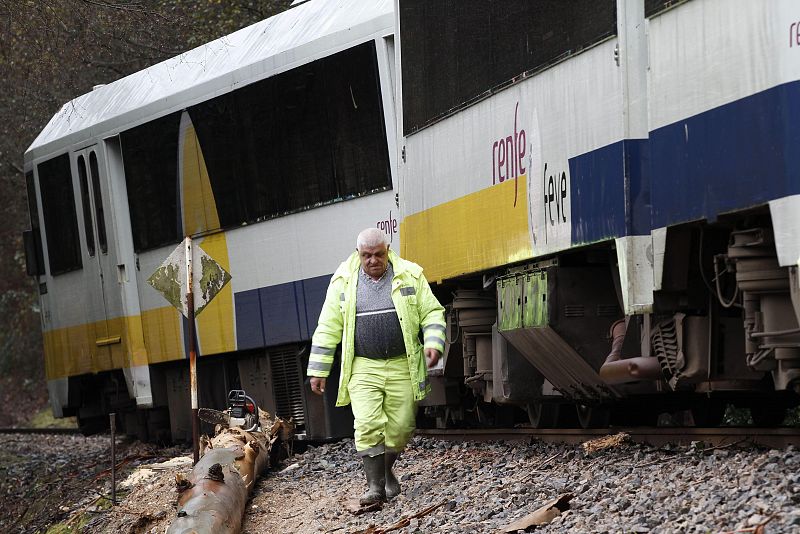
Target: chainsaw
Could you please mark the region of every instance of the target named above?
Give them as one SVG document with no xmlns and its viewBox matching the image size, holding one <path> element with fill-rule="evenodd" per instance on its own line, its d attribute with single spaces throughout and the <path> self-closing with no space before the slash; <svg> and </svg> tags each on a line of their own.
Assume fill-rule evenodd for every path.
<svg viewBox="0 0 800 534">
<path fill-rule="evenodd" d="M 259 428 L 258 409 L 255 401 L 242 390 L 231 390 L 228 395 L 227 410 L 221 411 L 210 408 L 200 408 L 198 411 L 198 417 L 203 421 L 215 425 L 219 424 L 228 427 L 239 427 L 248 432 L 257 431 Z"/>
</svg>

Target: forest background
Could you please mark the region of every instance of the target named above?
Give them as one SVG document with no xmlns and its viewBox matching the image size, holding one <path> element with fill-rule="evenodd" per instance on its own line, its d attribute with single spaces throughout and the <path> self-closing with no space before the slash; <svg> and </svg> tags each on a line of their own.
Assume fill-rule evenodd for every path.
<svg viewBox="0 0 800 534">
<path fill-rule="evenodd" d="M 34 280 L 26 275 L 22 232 L 30 228 L 22 155 L 47 123 L 66 102 L 89 91 L 96 85 L 109 83 L 287 9 L 292 0 L 0 0 L 0 427 L 20 424 L 47 405 L 47 396 L 37 289 Z"/>
</svg>

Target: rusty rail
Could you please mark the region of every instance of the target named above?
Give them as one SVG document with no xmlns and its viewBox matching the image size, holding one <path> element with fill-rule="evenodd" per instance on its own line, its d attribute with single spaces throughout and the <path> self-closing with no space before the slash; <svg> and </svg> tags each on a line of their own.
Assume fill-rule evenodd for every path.
<svg viewBox="0 0 800 534">
<path fill-rule="evenodd" d="M 80 434 L 79 428 L 28 428 L 6 427 L 2 427 L 0 430 L 0 434 L 63 434 L 67 435 L 74 434 Z"/>
</svg>

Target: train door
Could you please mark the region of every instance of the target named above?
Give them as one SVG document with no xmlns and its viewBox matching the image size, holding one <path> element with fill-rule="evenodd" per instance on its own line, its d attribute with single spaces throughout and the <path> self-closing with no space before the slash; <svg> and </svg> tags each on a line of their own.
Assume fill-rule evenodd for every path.
<svg viewBox="0 0 800 534">
<path fill-rule="evenodd" d="M 121 343 L 121 323 L 110 319 L 119 315 L 120 299 L 116 277 L 116 249 L 110 241 L 114 234 L 111 227 L 107 180 L 105 173 L 105 165 L 101 165 L 102 155 L 99 145 L 93 145 L 74 152 L 74 168 L 81 196 L 78 200 L 82 212 L 81 223 L 84 231 L 87 260 L 84 266 L 85 286 L 87 307 L 85 311 L 89 328 L 90 345 L 94 341 L 92 349 L 92 367 L 95 372 L 113 369 L 121 367 L 122 361 L 117 361 L 121 355 L 119 350 L 113 350 Z"/>
</svg>

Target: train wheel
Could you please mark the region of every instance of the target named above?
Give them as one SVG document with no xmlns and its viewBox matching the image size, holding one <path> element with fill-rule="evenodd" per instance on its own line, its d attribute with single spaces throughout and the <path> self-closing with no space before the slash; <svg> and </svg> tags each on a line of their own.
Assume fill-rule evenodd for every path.
<svg viewBox="0 0 800 534">
<path fill-rule="evenodd" d="M 557 428 L 561 406 L 557 403 L 534 402 L 527 405 L 527 413 L 530 424 L 535 428 Z"/>
<path fill-rule="evenodd" d="M 780 425 L 784 420 L 787 411 L 785 407 L 781 406 L 774 406 L 763 404 L 757 404 L 750 407 L 750 411 L 754 426 L 761 427 L 775 427 Z"/>
<path fill-rule="evenodd" d="M 595 428 L 603 428 L 608 426 L 610 421 L 610 411 L 607 407 L 599 406 L 590 406 L 577 404 L 576 408 L 579 425 L 584 429 Z"/>
<path fill-rule="evenodd" d="M 726 409 L 726 404 L 717 399 L 709 399 L 705 398 L 694 403 L 690 410 L 696 427 L 715 427 L 721 425 Z"/>
</svg>

